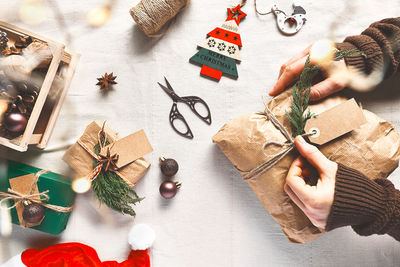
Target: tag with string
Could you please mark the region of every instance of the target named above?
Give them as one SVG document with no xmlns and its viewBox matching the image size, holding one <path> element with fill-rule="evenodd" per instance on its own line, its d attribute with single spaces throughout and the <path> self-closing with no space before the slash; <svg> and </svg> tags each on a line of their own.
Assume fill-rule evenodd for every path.
<svg viewBox="0 0 400 267">
<path fill-rule="evenodd" d="M 361 108 L 359 106 L 353 98 L 328 110 L 322 113 L 315 116 L 307 121 L 305 127 L 305 132 L 309 133 L 315 133 L 309 137 L 309 141 L 313 143 L 318 145 L 322 145 L 356 129 L 367 122 Z"/>
<path fill-rule="evenodd" d="M 37 184 L 33 184 L 33 191 L 31 191 L 32 187 L 32 184 L 35 183 L 35 174 L 31 173 L 32 174 L 29 174 L 14 178 L 10 179 L 9 180 L 10 185 L 11 189 L 22 194 L 28 195 L 31 194 L 38 194 L 39 192 Z M 24 208 L 23 202 L 19 202 L 17 203 L 16 204 L 16 209 L 18 216 L 19 221 L 21 226 L 26 227 L 31 227 L 36 226 L 41 224 L 44 218 L 39 222 L 37 223 L 31 223 L 25 222 L 22 216 L 22 215 Z M 39 196 L 35 198 L 37 200 L 41 200 Z"/>
</svg>

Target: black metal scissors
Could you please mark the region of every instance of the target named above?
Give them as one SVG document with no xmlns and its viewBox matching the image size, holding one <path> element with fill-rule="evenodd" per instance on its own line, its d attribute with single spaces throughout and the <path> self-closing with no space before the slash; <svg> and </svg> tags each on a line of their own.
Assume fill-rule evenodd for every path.
<svg viewBox="0 0 400 267">
<path fill-rule="evenodd" d="M 210 125 L 211 123 L 211 115 L 210 110 L 208 106 L 205 101 L 200 98 L 196 96 L 187 96 L 181 97 L 176 94 L 174 90 L 171 86 L 166 78 L 164 76 L 165 82 L 166 80 L 167 87 L 159 83 L 160 87 L 172 98 L 173 104 L 169 116 L 169 120 L 172 127 L 178 134 L 184 137 L 191 139 L 194 137 L 192 132 L 190 128 L 185 119 L 179 111 L 177 107 L 177 103 L 180 102 L 184 103 L 188 105 L 192 111 L 194 113 L 202 120 L 206 123 Z M 174 120 L 178 120 L 182 121 L 186 128 L 186 132 L 182 132 L 177 129 L 174 124 Z M 204 106 L 207 112 L 207 116 L 202 116 L 196 109 L 196 104 L 200 104 Z"/>
</svg>

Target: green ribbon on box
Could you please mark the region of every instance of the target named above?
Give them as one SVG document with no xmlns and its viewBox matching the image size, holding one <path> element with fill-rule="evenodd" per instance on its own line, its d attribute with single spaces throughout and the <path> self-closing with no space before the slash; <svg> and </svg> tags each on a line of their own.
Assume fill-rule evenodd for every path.
<svg viewBox="0 0 400 267">
<path fill-rule="evenodd" d="M 46 194 L 49 198 L 48 204 L 65 207 L 69 207 L 73 205 L 76 195 L 76 194 L 71 187 L 71 181 L 61 175 L 52 172 L 48 172 L 41 175 L 37 183 L 39 192 L 48 191 Z M 41 169 L 24 164 L 8 160 L 2 160 L 0 163 L 0 192 L 7 192 L 10 187 L 9 179 L 39 172 Z M 31 228 L 54 235 L 58 235 L 65 230 L 70 214 L 71 213 L 61 213 L 50 209 L 46 209 L 44 219 L 40 225 L 32 227 Z M 12 223 L 20 225 L 16 209 L 11 210 Z M 9 206 L 13 205 L 12 200 Z"/>
</svg>

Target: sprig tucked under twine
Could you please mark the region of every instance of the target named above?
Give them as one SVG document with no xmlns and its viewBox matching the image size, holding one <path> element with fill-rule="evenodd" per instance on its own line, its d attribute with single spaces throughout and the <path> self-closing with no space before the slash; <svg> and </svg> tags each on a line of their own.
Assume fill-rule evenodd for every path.
<svg viewBox="0 0 400 267">
<path fill-rule="evenodd" d="M 265 111 L 259 114 L 265 115 L 282 134 L 287 140 L 286 142 L 268 141 L 263 144 L 261 148 L 265 156 L 269 157 L 270 159 L 252 169 L 243 175 L 243 179 L 249 179 L 257 177 L 273 167 L 290 152 L 295 148 L 293 137 L 300 135 L 306 137 L 313 135 L 316 132 L 305 133 L 304 131 L 305 125 L 307 120 L 313 117 L 313 115 L 308 108 L 310 90 L 311 90 L 312 81 L 319 71 L 320 67 L 316 65 L 311 66 L 309 55 L 306 60 L 304 68 L 299 79 L 292 89 L 292 94 L 293 98 L 291 106 L 291 113 L 286 112 L 286 116 L 289 118 L 293 132 L 291 136 L 287 130 L 279 121 L 270 110 L 266 104 Z M 337 50 L 334 59 L 336 61 L 343 59 L 344 57 L 360 55 L 366 56 L 363 53 L 356 49 L 350 50 Z M 276 154 L 270 155 L 265 153 L 265 148 L 271 145 L 286 147 Z"/>
<path fill-rule="evenodd" d="M 0 197 L 3 198 L 0 202 L 0 208 L 4 208 L 3 203 L 9 200 L 13 200 L 15 204 L 4 209 L 14 209 L 19 203 L 23 203 L 24 201 L 28 201 L 32 203 L 36 203 L 41 205 L 46 208 L 59 212 L 64 213 L 68 213 L 72 211 L 72 207 L 64 207 L 50 204 L 46 203 L 43 203 L 43 201 L 47 201 L 51 198 L 46 194 L 51 191 L 48 190 L 34 194 L 35 188 L 37 184 L 39 177 L 44 174 L 50 172 L 47 170 L 41 170 L 35 174 L 35 177 L 30 190 L 29 194 L 22 194 L 13 190 L 9 188 L 8 193 L 4 192 L 0 192 Z"/>
<path fill-rule="evenodd" d="M 89 177 L 92 182 L 92 187 L 98 199 L 112 209 L 119 212 L 133 216 L 137 215 L 130 204 L 134 204 L 134 205 L 144 199 L 139 197 L 133 188 L 134 184 L 132 184 L 125 178 L 122 175 L 118 170 L 116 163 L 119 157 L 117 153 L 111 154 L 111 147 L 107 147 L 110 143 L 107 139 L 104 131 L 105 123 L 104 123 L 102 128 L 98 134 L 98 141 L 92 152 L 83 142 L 77 141 L 94 159 L 94 168 Z M 106 155 L 101 153 L 104 148 L 107 148 Z"/>
<path fill-rule="evenodd" d="M 292 130 L 292 134 L 295 138 L 295 136 L 303 134 L 304 130 L 307 120 L 314 116 L 308 108 L 309 102 L 309 97 L 313 80 L 320 71 L 320 67 L 317 65 L 310 65 L 310 56 L 308 56 L 305 63 L 304 68 L 297 82 L 292 88 L 292 96 L 291 113 L 286 112 L 286 116 L 287 116 L 291 123 Z M 340 50 L 336 49 L 334 59 L 334 61 L 339 61 L 344 58 L 354 56 L 361 55 L 365 56 L 365 54 L 357 49 L 345 50 Z"/>
</svg>

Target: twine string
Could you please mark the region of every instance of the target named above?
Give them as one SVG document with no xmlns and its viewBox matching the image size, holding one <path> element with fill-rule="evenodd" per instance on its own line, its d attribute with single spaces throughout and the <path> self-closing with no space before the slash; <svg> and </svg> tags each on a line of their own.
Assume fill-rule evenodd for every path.
<svg viewBox="0 0 400 267">
<path fill-rule="evenodd" d="M 29 192 L 28 194 L 23 194 L 9 188 L 7 193 L 5 192 L 0 192 L 0 196 L 2 199 L 0 202 L 0 207 L 5 209 L 10 210 L 16 207 L 19 203 L 23 203 L 25 201 L 30 201 L 28 202 L 39 204 L 46 208 L 59 212 L 64 213 L 68 213 L 72 211 L 72 207 L 64 207 L 41 202 L 43 201 L 47 201 L 51 198 L 48 196 L 49 190 L 37 193 L 33 193 L 37 184 L 39 177 L 44 174 L 50 171 L 46 170 L 42 170 L 36 173 Z M 9 200 L 14 200 L 14 205 L 7 207 L 3 206 L 4 202 Z"/>
<path fill-rule="evenodd" d="M 163 35 L 168 29 L 168 28 L 160 34 L 156 34 L 162 27 L 166 22 L 173 18 L 187 5 L 190 0 L 141 0 L 136 6 L 131 9 L 130 13 L 133 18 L 146 35 L 150 37 L 159 37 Z"/>
<path fill-rule="evenodd" d="M 273 124 L 284 136 L 287 140 L 286 142 L 270 141 L 265 142 L 262 146 L 262 150 L 264 155 L 270 159 L 259 165 L 246 173 L 243 177 L 245 180 L 257 177 L 270 169 L 274 166 L 281 160 L 290 152 L 295 148 L 294 139 L 286 129 L 279 121 L 266 105 L 265 112 L 260 114 L 265 115 Z M 284 149 L 274 154 L 270 155 L 265 152 L 265 148 L 271 145 L 286 147 Z M 303 134 L 302 137 L 306 137 L 316 134 L 313 130 L 312 132 Z"/>
<path fill-rule="evenodd" d="M 257 0 L 254 0 L 254 6 L 255 10 L 258 15 L 266 15 L 270 14 L 274 12 L 273 10 L 266 12 L 260 12 L 257 7 Z M 242 7 L 246 5 L 247 1 L 248 0 L 242 0 L 240 4 L 240 7 Z M 285 15 L 286 16 L 287 16 L 285 12 L 281 10 L 277 9 L 275 9 L 275 11 L 279 11 Z"/>
<path fill-rule="evenodd" d="M 104 130 L 105 122 L 104 122 L 102 127 L 98 134 L 98 138 L 97 142 L 98 142 L 100 154 L 98 155 L 84 143 L 80 139 L 76 142 L 92 157 L 97 160 L 97 165 L 93 169 L 88 176 L 88 178 L 91 182 L 95 180 L 103 169 L 106 171 L 111 171 L 118 175 L 122 179 L 129 185 L 134 185 L 119 172 L 119 168 L 116 164 L 119 158 L 118 153 L 111 154 L 111 150 L 115 143 L 114 143 L 109 147 L 107 147 L 105 155 L 100 152 L 106 147 L 106 134 Z"/>
</svg>

